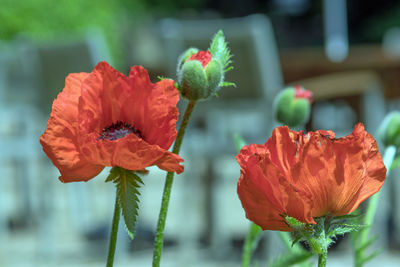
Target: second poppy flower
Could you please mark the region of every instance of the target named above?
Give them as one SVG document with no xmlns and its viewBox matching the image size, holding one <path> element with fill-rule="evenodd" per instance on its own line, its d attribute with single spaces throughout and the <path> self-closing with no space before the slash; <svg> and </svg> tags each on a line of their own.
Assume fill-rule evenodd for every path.
<svg viewBox="0 0 400 267">
<path fill-rule="evenodd" d="M 246 217 L 266 230 L 292 231 L 282 217 L 288 215 L 304 223 L 315 224 L 314 218 L 326 215 L 339 216 L 348 214 L 355 210 L 364 200 L 379 191 L 384 182 L 386 174 L 386 169 L 380 156 L 376 142 L 371 135 L 366 132 L 363 125 L 359 122 L 350 135 L 337 139 L 332 131 L 322 131 L 310 132 L 305 135 L 301 132 L 292 131 L 287 127 L 279 127 L 274 130 L 271 138 L 263 145 L 252 144 L 244 147 L 236 157 L 241 167 L 241 174 L 238 184 L 238 194 L 246 213 Z"/>
</svg>

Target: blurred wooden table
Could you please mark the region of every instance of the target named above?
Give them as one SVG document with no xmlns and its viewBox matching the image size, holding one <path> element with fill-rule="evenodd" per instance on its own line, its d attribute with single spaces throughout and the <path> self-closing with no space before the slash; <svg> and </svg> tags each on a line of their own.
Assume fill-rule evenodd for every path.
<svg viewBox="0 0 400 267">
<path fill-rule="evenodd" d="M 392 58 L 384 53 L 380 45 L 365 45 L 361 46 L 350 46 L 348 57 L 343 62 L 335 63 L 328 60 L 322 47 L 310 48 L 303 48 L 286 50 L 282 50 L 280 54 L 282 68 L 285 84 L 289 84 L 301 80 L 313 78 L 319 76 L 341 72 L 362 71 L 371 71 L 377 74 L 382 83 L 384 92 L 386 98 L 400 98 L 400 58 Z"/>
</svg>

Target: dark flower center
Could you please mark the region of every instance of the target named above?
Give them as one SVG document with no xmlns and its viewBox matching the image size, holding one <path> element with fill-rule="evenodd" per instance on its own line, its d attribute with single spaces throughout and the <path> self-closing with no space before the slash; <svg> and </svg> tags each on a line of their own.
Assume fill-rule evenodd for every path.
<svg viewBox="0 0 400 267">
<path fill-rule="evenodd" d="M 123 123 L 122 121 L 117 121 L 119 122 L 114 123 L 110 126 L 103 129 L 102 132 L 99 137 L 98 140 L 116 140 L 124 137 L 132 133 L 139 137 L 143 139 L 141 132 L 131 125 L 127 123 Z"/>
</svg>

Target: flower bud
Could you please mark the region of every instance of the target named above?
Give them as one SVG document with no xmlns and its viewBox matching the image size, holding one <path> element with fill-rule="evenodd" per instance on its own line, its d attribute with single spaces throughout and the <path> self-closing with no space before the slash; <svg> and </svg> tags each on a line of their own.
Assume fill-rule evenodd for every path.
<svg viewBox="0 0 400 267">
<path fill-rule="evenodd" d="M 394 111 L 387 114 L 380 127 L 378 133 L 379 137 L 385 146 L 389 146 L 392 145 L 398 147 L 400 146 L 400 112 L 396 111 Z"/>
<path fill-rule="evenodd" d="M 312 100 L 312 92 L 305 89 L 298 85 L 294 87 L 289 87 L 280 92 L 275 99 L 274 106 L 274 111 L 276 120 L 281 123 L 290 127 L 295 127 L 303 125 L 307 123 L 309 119 L 310 115 L 310 108 Z"/>
<path fill-rule="evenodd" d="M 181 56 L 183 64 L 179 61 L 178 66 L 178 80 L 179 86 L 182 96 L 192 101 L 195 101 L 208 98 L 211 94 L 216 92 L 219 88 L 219 84 L 223 81 L 223 70 L 219 60 L 213 59 L 211 53 L 208 51 L 200 51 L 194 54 L 192 54 L 195 50 L 187 51 Z"/>
<path fill-rule="evenodd" d="M 221 87 L 234 86 L 236 85 L 234 83 L 224 81 L 224 74 L 233 68 L 231 65 L 231 58 L 232 56 L 225 40 L 225 36 L 221 30 L 215 34 L 208 50 L 206 51 L 200 51 L 195 48 L 190 48 L 183 53 L 178 59 L 177 72 L 178 88 L 182 95 L 184 97 L 191 101 L 196 101 L 207 98 L 212 95 L 217 95 L 217 93 Z"/>
<path fill-rule="evenodd" d="M 182 53 L 178 59 L 177 71 L 179 74 L 179 70 L 183 67 L 182 66 L 192 55 L 196 54 L 199 50 L 196 48 L 192 48 L 194 47 L 187 49 L 186 51 Z"/>
</svg>

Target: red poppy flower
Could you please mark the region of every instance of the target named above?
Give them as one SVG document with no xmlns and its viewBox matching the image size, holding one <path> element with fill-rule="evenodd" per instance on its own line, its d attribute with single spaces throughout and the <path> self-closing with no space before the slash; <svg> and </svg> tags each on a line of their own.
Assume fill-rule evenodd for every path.
<svg viewBox="0 0 400 267">
<path fill-rule="evenodd" d="M 72 73 L 66 78 L 65 87 L 53 103 L 52 110 L 46 129 L 40 139 L 44 151 L 61 173 L 60 180 L 64 182 L 81 181 L 87 181 L 100 173 L 105 166 L 118 166 L 132 171 L 141 170 L 149 166 L 156 165 L 163 170 L 181 173 L 184 167 L 178 164 L 183 161 L 179 156 L 168 151 L 176 136 L 176 124 L 178 117 L 178 110 L 176 105 L 179 100 L 179 93 L 175 87 L 173 80 L 165 79 L 154 84 L 150 81 L 147 71 L 141 66 L 132 67 L 128 77 L 120 73 L 105 62 L 100 62 L 91 73 Z"/>
<path fill-rule="evenodd" d="M 271 138 L 263 145 L 252 144 L 244 147 L 236 157 L 241 167 L 241 174 L 238 184 L 238 194 L 246 213 L 246 217 L 266 230 L 292 231 L 285 223 L 281 215 L 287 215 L 305 223 L 315 224 L 314 217 L 329 215 L 338 216 L 348 214 L 355 210 L 364 200 L 379 191 L 385 179 L 386 169 L 380 156 L 376 142 L 371 135 L 366 132 L 363 125 L 358 123 L 351 134 L 343 138 L 335 139 L 335 134 L 330 131 L 322 131 L 310 132 L 304 136 L 302 132 L 291 131 L 287 126 L 279 127 L 274 130 Z"/>
</svg>

